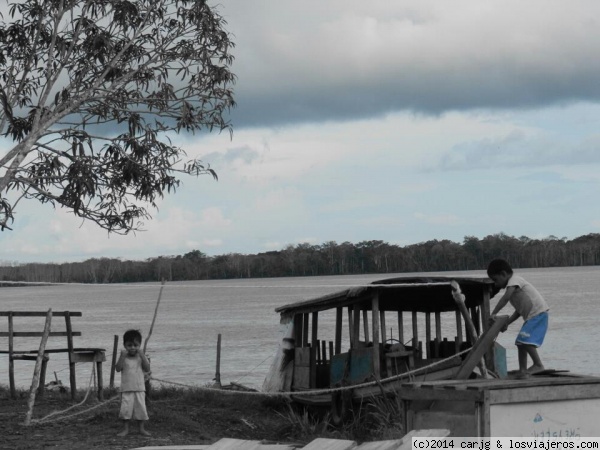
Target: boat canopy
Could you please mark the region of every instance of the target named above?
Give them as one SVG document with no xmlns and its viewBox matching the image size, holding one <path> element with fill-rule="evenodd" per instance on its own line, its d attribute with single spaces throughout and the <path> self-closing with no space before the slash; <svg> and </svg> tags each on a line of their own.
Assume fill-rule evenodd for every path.
<svg viewBox="0 0 600 450">
<path fill-rule="evenodd" d="M 456 304 L 452 296 L 451 282 L 456 280 L 465 296 L 465 303 L 468 308 L 476 307 L 489 300 L 490 296 L 498 292 L 492 280 L 486 277 L 447 277 L 443 276 L 429 277 L 419 277 L 401 277 L 391 278 L 375 281 L 367 285 L 349 288 L 338 292 L 299 302 L 278 307 L 274 310 L 283 315 L 314 312 L 360 303 L 362 309 L 370 309 L 371 302 L 367 301 L 375 295 L 379 296 L 379 310 L 386 311 L 446 312 L 457 310 Z"/>
</svg>

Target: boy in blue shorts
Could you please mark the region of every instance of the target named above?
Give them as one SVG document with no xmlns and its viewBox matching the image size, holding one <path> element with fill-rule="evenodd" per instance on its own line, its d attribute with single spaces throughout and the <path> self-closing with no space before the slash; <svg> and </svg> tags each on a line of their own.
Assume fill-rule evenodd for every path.
<svg viewBox="0 0 600 450">
<path fill-rule="evenodd" d="M 537 350 L 542 345 L 548 326 L 548 305 L 540 293 L 529 283 L 521 277 L 513 274 L 513 270 L 507 261 L 500 259 L 496 259 L 490 262 L 487 270 L 488 276 L 494 281 L 496 288 L 505 289 L 505 292 L 498 302 L 491 314 L 491 320 L 495 320 L 496 314 L 510 302 L 515 311 L 510 317 L 502 332 L 506 331 L 507 327 L 519 317 L 523 317 L 524 322 L 515 342 L 518 349 L 519 370 L 518 377 L 523 378 L 535 373 L 545 370 Z M 533 365 L 527 368 L 527 356 L 532 358 Z"/>
</svg>

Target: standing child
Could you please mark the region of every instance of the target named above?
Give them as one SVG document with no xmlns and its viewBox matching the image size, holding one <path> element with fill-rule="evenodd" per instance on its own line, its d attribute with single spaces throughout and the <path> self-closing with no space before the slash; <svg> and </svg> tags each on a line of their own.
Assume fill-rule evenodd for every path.
<svg viewBox="0 0 600 450">
<path fill-rule="evenodd" d="M 542 345 L 548 326 L 548 306 L 541 294 L 529 283 L 521 277 L 513 274 L 513 270 L 507 261 L 500 259 L 496 259 L 490 262 L 487 270 L 488 276 L 494 281 L 496 288 L 505 289 L 505 292 L 498 302 L 491 315 L 494 320 L 496 315 L 509 301 L 516 311 L 510 317 L 502 331 L 506 331 L 508 325 L 516 320 L 520 315 L 525 321 L 515 341 L 518 349 L 519 370 L 518 377 L 523 379 L 531 374 L 545 370 L 537 350 Z M 527 356 L 532 358 L 533 365 L 527 369 Z"/>
<path fill-rule="evenodd" d="M 119 417 L 125 421 L 125 426 L 123 431 L 117 436 L 126 436 L 129 432 L 129 424 L 131 419 L 139 421 L 139 433 L 148 437 L 150 434 L 144 429 L 144 421 L 148 420 L 148 416 L 145 401 L 145 387 L 144 372 L 150 372 L 150 364 L 144 353 L 140 350 L 142 339 L 141 333 L 137 330 L 127 330 L 123 336 L 123 341 L 125 349 L 121 351 L 120 357 L 115 367 L 117 372 L 121 372 L 121 405 Z"/>
</svg>

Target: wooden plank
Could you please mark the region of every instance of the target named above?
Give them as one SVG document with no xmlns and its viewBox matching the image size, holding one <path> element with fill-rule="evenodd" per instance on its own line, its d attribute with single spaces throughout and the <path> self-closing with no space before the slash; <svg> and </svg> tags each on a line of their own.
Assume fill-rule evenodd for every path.
<svg viewBox="0 0 600 450">
<path fill-rule="evenodd" d="M 14 317 L 45 317 L 48 311 L 0 311 L 0 317 L 12 315 Z M 56 316 L 64 317 L 67 312 L 63 311 L 53 311 L 52 314 L 53 317 L 58 317 Z M 71 317 L 82 317 L 82 312 L 70 312 Z"/>
<path fill-rule="evenodd" d="M 492 390 L 488 391 L 490 404 L 550 401 L 566 400 L 585 399 L 600 398 L 600 384 L 579 384 L 575 385 L 556 385 L 536 386 L 498 390 Z"/>
<path fill-rule="evenodd" d="M 138 447 L 131 450 L 205 450 L 209 448 L 209 445 L 174 445 L 170 446 L 154 446 Z"/>
<path fill-rule="evenodd" d="M 355 450 L 394 450 L 399 449 L 403 441 L 400 439 L 396 440 L 390 440 L 371 442 L 367 442 L 362 444 L 355 448 Z"/>
<path fill-rule="evenodd" d="M 344 450 L 355 449 L 357 445 L 356 442 L 348 440 L 340 440 L 321 438 L 317 438 L 304 447 L 303 446 L 303 450 Z"/>
<path fill-rule="evenodd" d="M 471 349 L 463 363 L 455 379 L 467 379 L 477 365 L 481 362 L 484 355 L 489 349 L 493 343 L 500 331 L 508 321 L 510 316 L 497 316 L 496 320 L 485 333 L 483 333 Z"/>
<path fill-rule="evenodd" d="M 13 332 L 12 335 L 14 337 L 42 337 L 44 332 Z M 68 332 L 64 332 L 52 331 L 50 333 L 50 337 L 63 337 L 68 336 Z M 0 337 L 9 337 L 10 331 L 8 332 L 0 332 Z M 81 332 L 72 332 L 72 336 L 81 336 Z"/>
<path fill-rule="evenodd" d="M 228 438 L 223 438 L 206 448 L 209 450 L 261 450 L 261 443 L 258 441 L 243 440 Z"/>
<path fill-rule="evenodd" d="M 364 338 L 366 343 L 370 342 L 369 335 L 370 337 L 369 331 L 369 327 L 368 312 L 366 309 L 362 311 L 363 318 Z"/>
</svg>

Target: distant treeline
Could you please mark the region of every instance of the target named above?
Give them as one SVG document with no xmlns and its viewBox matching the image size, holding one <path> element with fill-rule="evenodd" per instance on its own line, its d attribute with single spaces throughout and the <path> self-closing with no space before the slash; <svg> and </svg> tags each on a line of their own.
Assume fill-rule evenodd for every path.
<svg viewBox="0 0 600 450">
<path fill-rule="evenodd" d="M 355 243 L 345 242 L 339 244 L 333 241 L 318 245 L 300 244 L 277 251 L 246 255 L 234 253 L 210 257 L 198 250 L 175 256 L 162 256 L 140 261 L 111 258 L 95 258 L 75 263 L 39 263 L 17 264 L 0 267 L 0 280 L 39 282 L 118 283 L 122 282 L 167 281 L 295 276 L 305 276 L 471 270 L 485 269 L 491 259 L 499 257 L 505 258 L 516 268 L 528 268 L 600 265 L 600 234 L 590 234 L 570 240 L 553 236 L 542 239 L 533 239 L 523 236 L 518 238 L 501 233 L 481 238 L 466 236 L 461 244 L 446 240 L 433 240 L 403 247 L 377 240 Z"/>
</svg>

